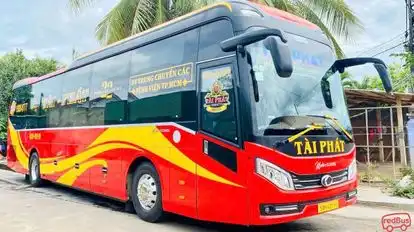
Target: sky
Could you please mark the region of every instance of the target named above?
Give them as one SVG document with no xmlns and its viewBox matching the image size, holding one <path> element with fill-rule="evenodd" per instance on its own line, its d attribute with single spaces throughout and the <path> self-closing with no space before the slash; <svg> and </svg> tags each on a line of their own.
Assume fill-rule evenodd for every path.
<svg viewBox="0 0 414 232">
<path fill-rule="evenodd" d="M 101 0 L 92 7 L 86 9 L 80 14 L 74 14 L 69 8 L 66 0 L 38 0 L 34 1 L 24 0 L 17 1 L 4 1 L 0 9 L 0 55 L 19 49 L 23 49 L 24 53 L 29 57 L 39 56 L 44 57 L 52 57 L 65 64 L 71 63 L 72 57 L 72 48 L 82 53 L 97 49 L 100 45 L 94 35 L 95 27 L 108 11 L 115 5 L 118 0 Z M 360 56 L 371 56 L 386 49 L 394 46 L 403 41 L 403 36 L 371 51 L 370 48 L 387 41 L 404 32 L 406 26 L 404 0 L 345 0 L 362 22 L 364 27 L 364 31 L 357 31 L 352 34 L 352 41 L 339 41 L 347 57 Z M 398 47 L 378 56 L 387 63 L 399 61 L 398 59 L 390 58 L 389 54 L 403 51 L 403 46 Z M 361 69 L 361 72 L 368 73 L 373 71 L 369 69 Z"/>
</svg>

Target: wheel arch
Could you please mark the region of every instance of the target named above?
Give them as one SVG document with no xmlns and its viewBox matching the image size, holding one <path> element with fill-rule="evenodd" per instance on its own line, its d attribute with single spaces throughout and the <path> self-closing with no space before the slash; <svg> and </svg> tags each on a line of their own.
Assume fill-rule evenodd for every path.
<svg viewBox="0 0 414 232">
<path fill-rule="evenodd" d="M 148 157 L 146 156 L 139 156 L 134 159 L 129 166 L 126 175 L 126 184 L 127 198 L 129 202 L 130 200 L 130 190 L 133 177 L 135 171 L 139 165 L 146 162 L 150 163 L 155 169 L 157 172 L 159 176 L 161 188 L 164 189 L 164 186 L 160 171 L 158 167 L 155 162 Z"/>
<path fill-rule="evenodd" d="M 39 154 L 38 150 L 34 147 L 30 149 L 29 156 L 29 161 L 30 159 L 34 152 L 35 153 L 38 155 L 39 155 Z"/>
<path fill-rule="evenodd" d="M 40 156 L 37 148 L 33 147 L 30 149 L 30 150 L 28 158 L 28 165 L 27 163 L 28 167 L 27 172 L 31 171 L 30 170 L 30 166 L 31 158 L 34 153 L 36 153 L 39 159 L 39 165 L 40 163 L 40 159 L 39 155 Z"/>
</svg>

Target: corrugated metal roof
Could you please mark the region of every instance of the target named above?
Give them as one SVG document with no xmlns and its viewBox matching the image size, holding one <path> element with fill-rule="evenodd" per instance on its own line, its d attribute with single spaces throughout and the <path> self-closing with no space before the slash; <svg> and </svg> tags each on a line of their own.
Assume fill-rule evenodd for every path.
<svg viewBox="0 0 414 232">
<path fill-rule="evenodd" d="M 394 93 L 390 94 L 383 91 L 373 90 L 351 89 L 345 89 L 345 93 L 348 103 L 349 107 L 366 105 L 367 106 L 374 106 L 379 103 L 392 105 L 396 105 L 397 98 L 401 99 L 402 105 L 410 105 L 414 104 L 414 94 L 410 93 Z"/>
</svg>

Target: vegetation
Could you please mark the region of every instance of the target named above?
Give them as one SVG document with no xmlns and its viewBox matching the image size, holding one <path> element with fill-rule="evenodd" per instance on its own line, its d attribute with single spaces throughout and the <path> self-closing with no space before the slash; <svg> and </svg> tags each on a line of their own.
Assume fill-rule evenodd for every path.
<svg viewBox="0 0 414 232">
<path fill-rule="evenodd" d="M 392 194 L 396 196 L 405 197 L 410 199 L 414 199 L 414 169 L 408 168 L 407 168 L 400 170 L 400 171 L 403 177 L 408 176 L 410 176 L 412 183 L 405 187 L 402 187 L 396 183 L 395 182 L 391 183 Z"/>
<path fill-rule="evenodd" d="M 390 56 L 396 57 L 400 57 L 403 63 L 404 64 L 394 63 L 388 65 L 389 73 L 392 81 L 393 87 L 393 92 L 407 92 L 408 89 L 414 87 L 413 79 L 411 73 L 411 66 L 414 66 L 414 55 L 408 52 L 397 54 L 393 54 Z M 362 89 L 380 90 L 384 90 L 380 79 L 378 75 L 369 76 L 365 76 L 359 81 L 355 80 L 349 72 L 345 72 L 341 74 L 342 82 L 345 88 Z"/>
<path fill-rule="evenodd" d="M 393 85 L 393 91 L 398 92 L 405 92 L 411 85 L 411 79 L 412 79 L 409 67 L 396 63 L 389 65 L 388 67 L 390 75 Z M 345 88 L 360 89 L 380 90 L 384 90 L 381 80 L 378 75 L 374 76 L 365 76 L 359 81 L 355 80 L 348 72 L 344 72 L 341 76 L 343 84 Z"/>
<path fill-rule="evenodd" d="M 119 0 L 116 4 L 104 17 L 96 27 L 96 38 L 104 45 L 110 44 L 175 18 L 214 2 L 216 0 Z M 251 0 L 292 13 L 308 20 L 317 25 L 322 29 L 332 42 L 335 47 L 337 56 L 344 57 L 344 54 L 337 41 L 337 38 L 348 39 L 355 29 L 362 29 L 362 25 L 358 19 L 349 7 L 344 0 Z M 79 12 L 86 7 L 100 1 L 98 0 L 69 0 L 69 5 L 75 12 Z"/>
<path fill-rule="evenodd" d="M 27 59 L 24 55 L 22 50 L 17 50 L 16 52 L 12 52 L 0 57 L 0 126 L 0 139 L 4 139 L 6 135 L 7 111 L 12 95 L 12 87 L 15 82 L 24 78 L 29 77 L 34 77 L 39 76 L 55 71 L 58 67 L 58 62 L 53 59 L 44 59 L 39 57 L 32 59 Z"/>
</svg>

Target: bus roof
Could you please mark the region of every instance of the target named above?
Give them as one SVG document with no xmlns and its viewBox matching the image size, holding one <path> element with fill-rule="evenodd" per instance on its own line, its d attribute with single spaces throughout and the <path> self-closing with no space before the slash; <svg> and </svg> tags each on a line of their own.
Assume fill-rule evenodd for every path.
<svg viewBox="0 0 414 232">
<path fill-rule="evenodd" d="M 15 83 L 14 88 L 40 81 L 77 68 L 129 51 L 164 38 L 177 34 L 218 18 L 229 18 L 233 20 L 235 33 L 241 32 L 250 27 L 255 26 L 262 26 L 277 27 L 283 30 L 300 35 L 331 45 L 318 26 L 304 19 L 284 11 L 256 3 L 257 0 L 246 1 L 236 0 L 229 0 L 213 4 L 179 17 L 117 42 L 90 53 L 83 55 L 71 63 L 68 68 L 62 69 L 37 78 L 27 78 Z M 242 13 L 246 10 L 257 14 L 258 18 L 250 17 Z"/>
<path fill-rule="evenodd" d="M 49 78 L 60 74 L 66 71 L 67 70 L 66 68 L 62 68 L 53 72 L 46 74 L 42 76 L 36 77 L 31 77 L 25 78 L 14 83 L 13 88 L 14 89 L 15 89 L 22 86 L 28 85 L 41 81 L 41 80 Z"/>
</svg>

